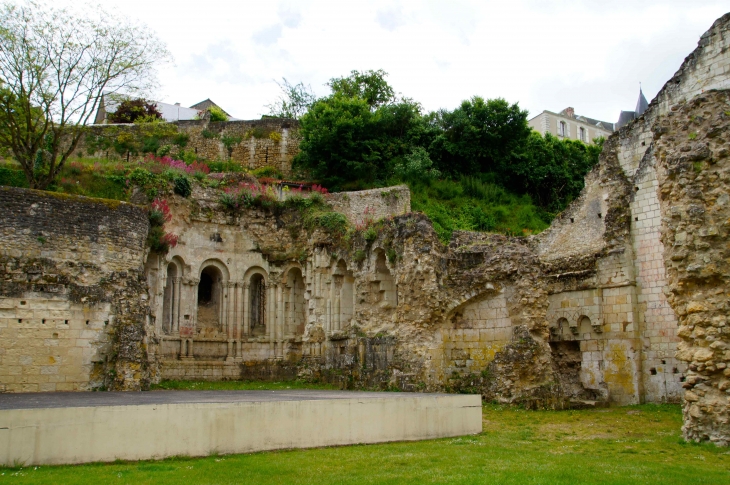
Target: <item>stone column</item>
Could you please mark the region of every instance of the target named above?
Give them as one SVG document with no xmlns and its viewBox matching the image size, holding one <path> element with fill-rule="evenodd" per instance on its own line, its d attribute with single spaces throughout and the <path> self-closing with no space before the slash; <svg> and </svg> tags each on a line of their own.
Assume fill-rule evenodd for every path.
<svg viewBox="0 0 730 485">
<path fill-rule="evenodd" d="M 235 333 L 236 345 L 236 361 L 243 361 L 242 348 L 242 338 L 248 337 L 249 333 L 249 290 L 248 292 L 249 284 L 245 282 L 238 285 L 237 294 L 241 296 L 237 298 L 238 315 L 236 319 L 236 329 Z M 242 337 L 242 326 L 244 326 L 243 331 L 244 337 Z"/>
<path fill-rule="evenodd" d="M 276 331 L 275 333 L 278 344 L 276 350 L 276 358 L 279 359 L 283 358 L 283 350 L 282 346 L 283 342 L 284 318 L 285 317 L 284 310 L 284 289 L 282 284 L 277 287 L 277 318 Z"/>
<path fill-rule="evenodd" d="M 292 280 L 289 294 L 290 292 L 289 320 L 288 324 L 284 333 L 287 337 L 289 335 L 293 336 L 295 332 L 294 333 L 295 323 L 295 285 Z"/>
<path fill-rule="evenodd" d="M 173 293 L 174 295 L 173 318 L 171 329 L 171 333 L 175 334 L 179 334 L 179 324 L 181 304 L 180 300 L 181 292 L 181 286 L 182 278 L 177 276 L 174 280 Z"/>
<path fill-rule="evenodd" d="M 250 326 L 251 328 L 250 316 L 251 312 L 250 303 L 250 285 L 247 281 L 243 285 L 243 311 L 242 309 L 243 317 L 243 333 L 247 338 L 251 332 Z M 237 337 L 240 341 L 241 335 L 240 328 Z"/>
<path fill-rule="evenodd" d="M 335 327 L 336 331 L 341 329 L 341 299 L 340 295 L 337 295 L 335 299 L 334 305 Z"/>
<path fill-rule="evenodd" d="M 274 345 L 275 333 L 274 335 L 276 320 L 276 285 L 272 284 L 267 290 L 268 293 L 265 317 L 269 342 L 271 351 L 274 351 Z"/>
</svg>

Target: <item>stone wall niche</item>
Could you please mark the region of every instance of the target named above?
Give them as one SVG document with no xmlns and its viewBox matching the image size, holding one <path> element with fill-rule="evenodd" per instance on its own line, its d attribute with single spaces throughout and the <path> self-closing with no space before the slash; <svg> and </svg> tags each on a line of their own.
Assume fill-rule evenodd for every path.
<svg viewBox="0 0 730 485">
<path fill-rule="evenodd" d="M 306 322 L 305 313 L 305 299 L 304 301 L 305 285 L 301 269 L 295 267 L 290 269 L 287 273 L 286 281 L 284 289 L 285 295 L 285 302 L 284 306 L 285 318 L 284 338 L 290 338 L 299 337 L 303 335 Z"/>
<path fill-rule="evenodd" d="M 227 293 L 227 272 L 224 273 L 225 268 L 221 268 L 219 264 L 212 262 L 203 266 L 197 286 L 197 306 L 196 333 L 199 338 L 216 338 L 225 334 Z"/>
<path fill-rule="evenodd" d="M 352 272 L 347 270 L 346 262 L 340 258 L 333 272 L 334 292 L 334 309 L 333 313 L 334 317 L 333 326 L 333 330 L 337 331 L 348 326 L 353 316 L 354 302 L 354 278 Z"/>
<path fill-rule="evenodd" d="M 379 248 L 374 251 L 374 272 L 371 282 L 371 293 L 374 303 L 384 309 L 393 308 L 397 306 L 396 290 L 393 277 L 387 265 L 385 251 Z"/>
<path fill-rule="evenodd" d="M 247 332 L 252 336 L 257 337 L 266 335 L 267 331 L 266 324 L 266 308 L 267 304 L 266 291 L 266 283 L 263 275 L 256 273 L 249 278 L 248 295 L 248 325 Z"/>
</svg>

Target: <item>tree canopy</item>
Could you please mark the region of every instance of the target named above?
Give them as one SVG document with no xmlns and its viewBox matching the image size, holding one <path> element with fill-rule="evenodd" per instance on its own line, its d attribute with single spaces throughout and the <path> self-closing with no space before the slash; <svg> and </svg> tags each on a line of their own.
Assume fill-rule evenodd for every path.
<svg viewBox="0 0 730 485">
<path fill-rule="evenodd" d="M 123 93 L 138 97 L 147 93 L 156 85 L 155 67 L 171 58 L 163 43 L 146 27 L 111 14 L 98 7 L 82 14 L 68 9 L 59 9 L 30 1 L 22 4 L 5 3 L 0 8 L 0 95 L 0 148 L 9 151 L 22 167 L 31 188 L 44 188 L 52 183 L 85 132 L 84 127 L 93 120 L 103 93 Z"/>
<path fill-rule="evenodd" d="M 333 189 L 362 188 L 383 184 L 389 180 L 397 179 L 423 183 L 445 175 L 456 181 L 472 175 L 487 174 L 486 178 L 517 194 L 527 194 L 541 207 L 550 211 L 562 210 L 583 188 L 583 177 L 597 161 L 602 144 L 586 145 L 578 141 L 564 140 L 532 131 L 527 122 L 527 112 L 501 98 L 487 99 L 477 96 L 464 101 L 454 110 L 442 110 L 424 114 L 419 104 L 410 99 L 396 96 L 395 91 L 386 81 L 387 72 L 379 71 L 352 71 L 349 76 L 330 79 L 330 94 L 313 102 L 300 119 L 301 150 L 295 159 L 295 165 L 308 171 L 312 177 Z"/>
</svg>

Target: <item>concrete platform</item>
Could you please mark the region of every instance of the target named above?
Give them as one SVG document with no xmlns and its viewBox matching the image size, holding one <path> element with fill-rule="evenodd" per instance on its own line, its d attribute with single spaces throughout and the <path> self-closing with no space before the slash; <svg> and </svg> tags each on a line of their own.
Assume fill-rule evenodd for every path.
<svg viewBox="0 0 730 485">
<path fill-rule="evenodd" d="M 482 430 L 481 398 L 475 395 L 294 390 L 290 391 L 158 391 L 135 393 L 120 392 L 0 394 L 0 465 L 22 464 L 29 465 L 85 463 L 99 461 L 155 459 L 178 455 L 203 456 L 215 453 L 228 454 L 280 449 L 428 439 L 478 433 Z"/>
</svg>

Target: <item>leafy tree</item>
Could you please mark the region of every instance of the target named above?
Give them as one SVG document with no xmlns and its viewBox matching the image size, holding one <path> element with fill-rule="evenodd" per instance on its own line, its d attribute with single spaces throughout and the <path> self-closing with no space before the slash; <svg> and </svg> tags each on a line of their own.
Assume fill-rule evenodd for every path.
<svg viewBox="0 0 730 485">
<path fill-rule="evenodd" d="M 280 118 L 285 118 L 300 119 L 316 101 L 316 97 L 313 93 L 309 85 L 305 85 L 301 82 L 293 86 L 286 78 L 282 78 L 282 83 L 276 82 L 282 92 L 278 100 L 273 103 L 266 106 L 269 110 L 269 116 Z"/>
<path fill-rule="evenodd" d="M 441 132 L 432 143 L 430 150 L 440 169 L 447 174 L 489 172 L 504 173 L 512 160 L 514 152 L 525 142 L 531 130 L 527 123 L 527 112 L 519 108 L 518 104 L 511 105 L 501 98 L 487 100 L 477 96 L 463 102 L 455 111 L 442 110 L 435 115 L 433 121 L 440 127 Z"/>
<path fill-rule="evenodd" d="M 327 85 L 329 86 L 334 94 L 352 98 L 358 97 L 364 99 L 373 110 L 384 105 L 396 102 L 396 97 L 395 92 L 385 79 L 387 73 L 382 70 L 361 72 L 353 70 L 349 77 L 332 78 Z"/>
<path fill-rule="evenodd" d="M 392 167 L 402 161 L 404 156 L 412 153 L 414 133 L 418 133 L 420 125 L 420 105 L 406 101 L 381 107 L 373 111 L 367 101 L 359 97 L 348 97 L 338 94 L 317 101 L 300 120 L 301 150 L 295 159 L 295 164 L 310 171 L 313 177 L 333 189 L 365 187 L 381 183 L 390 175 Z"/>
<path fill-rule="evenodd" d="M 156 103 L 151 103 L 141 97 L 136 99 L 126 99 L 121 102 L 115 111 L 108 116 L 108 120 L 113 123 L 133 123 L 139 120 L 151 121 L 157 119 L 162 119 L 162 115 L 157 108 Z"/>
<path fill-rule="evenodd" d="M 0 77 L 3 81 L 0 99 L 0 147 L 8 149 L 22 167 L 31 188 L 44 188 L 52 183 L 85 133 L 85 126 L 92 121 L 103 92 L 134 94 L 148 92 L 155 84 L 155 67 L 169 58 L 169 53 L 161 42 L 145 27 L 95 8 L 93 14 L 83 15 L 33 2 L 18 4 L 7 3 L 0 6 Z M 38 151 L 43 151 L 46 163 L 35 169 Z"/>
<path fill-rule="evenodd" d="M 207 115 L 210 121 L 217 122 L 223 122 L 228 121 L 228 115 L 220 107 L 216 106 L 211 106 L 206 109 Z"/>
</svg>

